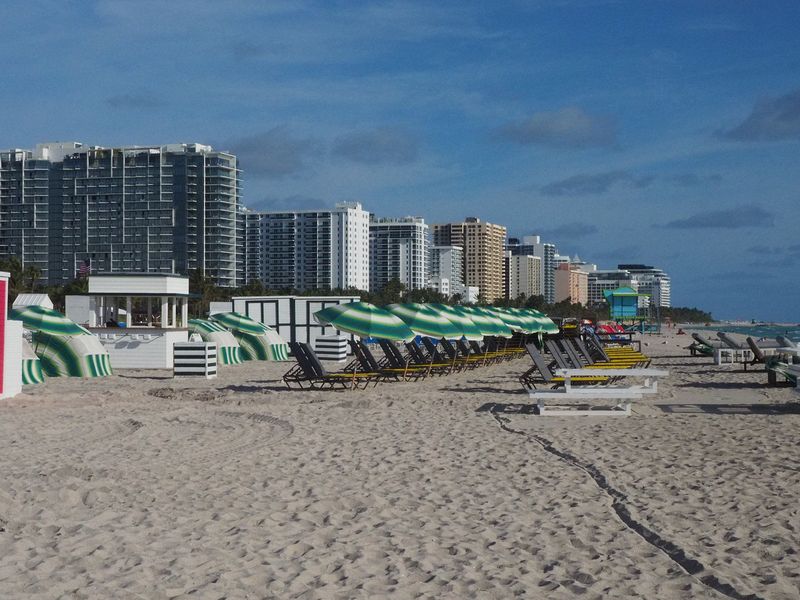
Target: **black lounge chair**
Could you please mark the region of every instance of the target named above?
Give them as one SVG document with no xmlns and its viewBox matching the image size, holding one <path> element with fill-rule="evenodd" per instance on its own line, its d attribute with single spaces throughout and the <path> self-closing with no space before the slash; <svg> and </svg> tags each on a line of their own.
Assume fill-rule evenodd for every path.
<svg viewBox="0 0 800 600">
<path fill-rule="evenodd" d="M 566 356 L 562 347 L 553 337 L 545 341 L 545 346 L 557 367 L 565 369 L 570 368 L 581 368 L 582 364 L 574 364 L 570 357 Z"/>
<path fill-rule="evenodd" d="M 426 367 L 430 374 L 447 374 L 451 372 L 452 368 L 450 364 L 445 362 L 435 362 L 432 357 L 427 357 L 414 342 L 407 342 L 405 345 L 412 362 L 415 366 Z"/>
<path fill-rule="evenodd" d="M 404 380 L 424 378 L 426 375 L 426 368 L 411 366 L 408 361 L 404 359 L 402 355 L 392 343 L 383 339 L 380 343 L 385 355 L 383 361 L 378 361 L 372 353 L 371 349 L 361 341 L 350 343 L 362 363 L 384 380 Z M 384 346 L 384 343 L 391 347 L 398 355 L 387 354 L 387 350 Z"/>
<path fill-rule="evenodd" d="M 375 375 L 371 373 L 360 373 L 356 371 L 328 373 L 312 348 L 307 343 L 290 342 L 290 348 L 297 362 L 296 366 L 291 368 L 283 377 L 284 382 L 290 389 L 292 384 L 297 384 L 298 388 L 303 388 L 306 383 L 310 389 L 320 389 L 341 387 L 343 389 L 355 389 L 361 386 L 366 386 L 375 379 Z"/>
</svg>

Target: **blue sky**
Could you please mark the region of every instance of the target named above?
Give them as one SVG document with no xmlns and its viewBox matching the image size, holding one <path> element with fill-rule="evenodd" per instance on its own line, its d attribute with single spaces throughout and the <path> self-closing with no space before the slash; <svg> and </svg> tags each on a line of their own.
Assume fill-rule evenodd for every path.
<svg viewBox="0 0 800 600">
<path fill-rule="evenodd" d="M 385 216 L 422 215 L 431 223 L 473 216 L 508 226 L 511 236 L 542 232 L 562 251 L 610 268 L 623 261 L 658 265 L 672 274 L 674 303 L 711 309 L 717 317 L 800 321 L 800 47 L 797 42 L 799 2 L 539 0 L 501 2 L 266 2 L 181 0 L 0 2 L 0 34 L 3 40 L 0 147 L 30 147 L 40 141 L 73 140 L 102 145 L 202 142 L 238 153 L 244 173 L 244 203 L 255 208 L 313 207 L 356 198 L 372 211 Z"/>
</svg>

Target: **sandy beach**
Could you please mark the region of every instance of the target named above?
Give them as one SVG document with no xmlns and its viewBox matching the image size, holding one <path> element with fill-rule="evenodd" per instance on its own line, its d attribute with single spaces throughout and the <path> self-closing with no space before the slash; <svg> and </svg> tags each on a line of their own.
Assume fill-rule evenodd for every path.
<svg viewBox="0 0 800 600">
<path fill-rule="evenodd" d="M 263 362 L 223 368 L 217 380 L 173 379 L 170 372 L 119 372 L 105 380 L 51 379 L 0 405 L 0 587 L 3 598 L 523 598 L 799 598 L 800 587 L 800 396 L 788 388 L 767 388 L 764 370 L 712 365 L 711 359 L 688 357 L 688 336 L 645 336 L 642 349 L 671 374 L 656 396 L 636 401 L 630 418 L 537 417 L 515 377 L 529 366 L 527 359 L 419 382 L 385 384 L 355 392 L 287 391 L 279 379 L 289 365 Z"/>
</svg>

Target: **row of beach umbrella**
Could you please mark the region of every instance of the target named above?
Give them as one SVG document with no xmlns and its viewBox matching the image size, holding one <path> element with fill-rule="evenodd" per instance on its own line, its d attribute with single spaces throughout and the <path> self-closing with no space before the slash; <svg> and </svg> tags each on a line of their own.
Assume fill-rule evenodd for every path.
<svg viewBox="0 0 800 600">
<path fill-rule="evenodd" d="M 364 302 L 355 302 L 332 306 L 316 312 L 314 316 L 318 322 L 361 337 L 369 337 L 399 341 L 410 341 L 418 335 L 436 338 L 480 340 L 486 337 L 512 337 L 515 332 L 527 334 L 558 333 L 558 327 L 552 320 L 542 313 L 533 309 L 524 309 L 489 307 L 450 306 L 436 303 L 429 304 L 415 303 L 391 304 L 383 308 Z"/>
</svg>

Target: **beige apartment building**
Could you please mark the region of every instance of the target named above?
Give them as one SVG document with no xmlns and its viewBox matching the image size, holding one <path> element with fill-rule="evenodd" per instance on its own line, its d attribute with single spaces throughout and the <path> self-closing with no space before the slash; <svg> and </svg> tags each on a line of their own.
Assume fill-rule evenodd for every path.
<svg viewBox="0 0 800 600">
<path fill-rule="evenodd" d="M 504 226 L 483 222 L 473 217 L 467 217 L 463 223 L 434 224 L 432 228 L 433 246 L 461 246 L 464 252 L 464 285 L 469 286 L 477 286 L 482 296 L 489 302 L 505 296 L 505 272 L 504 247 L 507 231 Z"/>
<path fill-rule="evenodd" d="M 541 275 L 541 260 L 538 256 L 524 255 L 513 255 L 509 253 L 505 259 L 506 265 L 506 297 L 513 300 L 521 296 L 527 297 L 543 295 L 543 291 Z"/>
<path fill-rule="evenodd" d="M 577 266 L 570 263 L 561 263 L 555 271 L 555 299 L 557 303 L 568 299 L 573 303 L 579 303 L 585 306 L 588 304 L 588 272 L 582 270 Z"/>
</svg>

